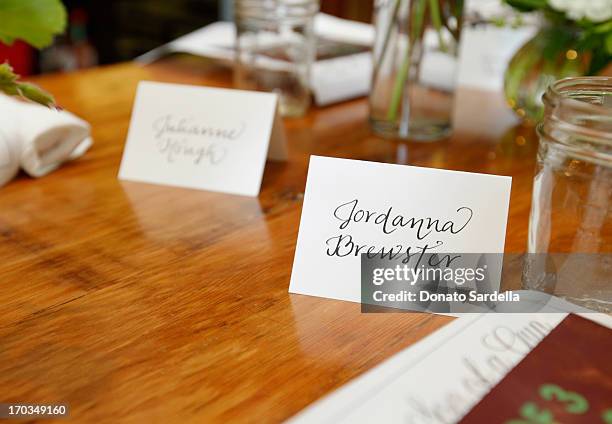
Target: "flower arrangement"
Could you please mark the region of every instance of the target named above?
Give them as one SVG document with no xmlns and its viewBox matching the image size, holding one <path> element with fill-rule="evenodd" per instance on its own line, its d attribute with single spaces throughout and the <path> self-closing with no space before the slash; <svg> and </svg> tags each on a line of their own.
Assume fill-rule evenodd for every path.
<svg viewBox="0 0 612 424">
<path fill-rule="evenodd" d="M 544 112 L 541 97 L 550 83 L 561 78 L 575 76 L 596 75 L 602 72 L 612 61 L 612 0 L 504 0 L 518 12 L 538 12 L 542 17 L 544 23 L 540 31 L 517 52 L 508 67 L 505 78 L 506 99 L 519 115 L 533 121 L 539 120 Z"/>
<path fill-rule="evenodd" d="M 60 0 L 0 0 L 0 42 L 11 45 L 18 38 L 39 49 L 51 44 L 55 35 L 63 32 L 66 25 L 66 11 Z M 54 105 L 54 99 L 50 94 L 33 84 L 20 81 L 18 77 L 8 63 L 2 63 L 0 67 L 0 91 L 10 95 L 18 96 L 48 106 Z"/>
</svg>

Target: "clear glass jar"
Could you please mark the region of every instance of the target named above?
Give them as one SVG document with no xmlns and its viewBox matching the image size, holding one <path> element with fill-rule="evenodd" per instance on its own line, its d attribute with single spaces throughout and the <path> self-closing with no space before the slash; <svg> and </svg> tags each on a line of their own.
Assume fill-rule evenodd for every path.
<svg viewBox="0 0 612 424">
<path fill-rule="evenodd" d="M 376 33 L 373 56 L 374 67 L 370 97 L 370 122 L 374 132 L 384 137 L 428 141 L 432 141 L 448 136 L 452 128 L 451 124 L 458 67 L 458 57 L 464 6 L 462 0 L 376 0 L 374 22 Z"/>
<path fill-rule="evenodd" d="M 550 86 L 544 96 L 545 112 L 544 121 L 538 128 L 540 139 L 537 170 L 534 182 L 528 244 L 528 254 L 523 273 L 523 281 L 526 288 L 541 290 L 595 310 L 612 312 L 612 77 L 581 77 L 560 80 Z"/>
<path fill-rule="evenodd" d="M 311 97 L 309 81 L 311 69 L 315 54 L 314 17 L 318 10 L 318 1 L 308 0 L 235 0 L 235 19 L 237 31 L 236 58 L 234 74 L 234 83 L 237 88 L 274 92 L 278 93 L 280 98 L 280 111 L 283 116 L 302 116 L 310 106 Z"/>
</svg>

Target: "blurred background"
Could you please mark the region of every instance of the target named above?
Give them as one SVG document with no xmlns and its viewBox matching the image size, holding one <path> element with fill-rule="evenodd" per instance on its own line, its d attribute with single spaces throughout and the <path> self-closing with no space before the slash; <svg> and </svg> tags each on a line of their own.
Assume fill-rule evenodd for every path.
<svg viewBox="0 0 612 424">
<path fill-rule="evenodd" d="M 58 37 L 52 46 L 41 51 L 32 48 L 19 41 L 10 47 L 0 43 L 0 63 L 8 60 L 18 74 L 23 76 L 60 71 L 67 71 L 130 60 L 146 52 L 215 21 L 232 19 L 232 0 L 63 0 L 69 14 L 69 26 L 64 36 Z M 322 12 L 349 19 L 367 22 L 371 21 L 373 1 L 355 0 L 324 0 L 320 3 Z"/>
</svg>

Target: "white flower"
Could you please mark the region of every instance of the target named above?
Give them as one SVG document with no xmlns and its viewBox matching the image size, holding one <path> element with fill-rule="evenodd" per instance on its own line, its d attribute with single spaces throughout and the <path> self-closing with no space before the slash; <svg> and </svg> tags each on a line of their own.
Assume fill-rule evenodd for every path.
<svg viewBox="0 0 612 424">
<path fill-rule="evenodd" d="M 591 0 L 588 4 L 585 15 L 590 20 L 594 22 L 600 22 L 605 21 L 612 18 L 612 0 Z"/>
<path fill-rule="evenodd" d="M 572 0 L 549 0 L 549 3 L 552 8 L 561 11 L 566 11 L 570 6 L 572 2 Z"/>
<path fill-rule="evenodd" d="M 573 20 L 579 20 L 585 18 L 590 20 L 593 22 L 602 22 L 612 18 L 612 0 L 548 0 L 550 6 L 554 9 L 565 13 L 567 17 Z"/>
</svg>

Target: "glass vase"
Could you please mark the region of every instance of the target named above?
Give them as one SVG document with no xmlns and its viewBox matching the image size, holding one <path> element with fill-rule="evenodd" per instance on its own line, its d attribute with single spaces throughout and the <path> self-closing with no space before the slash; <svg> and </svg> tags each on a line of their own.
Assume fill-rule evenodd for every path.
<svg viewBox="0 0 612 424">
<path fill-rule="evenodd" d="M 531 213 L 529 225 L 528 254 L 523 273 L 524 288 L 543 291 L 591 309 L 612 313 L 612 173 L 612 78 L 602 77 L 565 78 L 549 86 L 544 97 L 545 113 L 543 123 L 537 128 L 540 137 L 537 172 L 534 181 Z"/>
<path fill-rule="evenodd" d="M 431 141 L 446 137 L 450 134 L 458 65 L 459 42 L 462 28 L 463 0 L 377 0 L 375 6 L 374 24 L 376 29 L 376 37 L 373 55 L 374 67 L 370 99 L 370 120 L 373 131 L 381 136 L 419 141 Z"/>
<path fill-rule="evenodd" d="M 508 103 L 520 117 L 534 123 L 542 119 L 544 112 L 542 97 L 550 84 L 562 78 L 583 76 L 588 74 L 592 56 L 592 52 L 580 47 L 581 31 L 574 26 L 544 21 L 543 27 L 515 53 L 509 64 L 505 74 L 504 83 L 505 95 Z"/>
<path fill-rule="evenodd" d="M 236 45 L 236 59 L 234 69 L 234 85 L 240 89 L 276 92 L 279 96 L 280 113 L 284 116 L 293 117 L 303 116 L 309 108 L 311 99 L 310 84 L 310 74 L 315 52 L 314 17 L 319 7 L 318 0 L 234 0 L 235 20 L 237 32 Z"/>
</svg>

